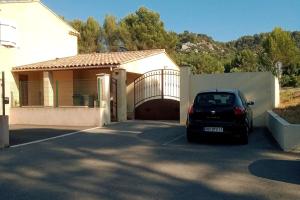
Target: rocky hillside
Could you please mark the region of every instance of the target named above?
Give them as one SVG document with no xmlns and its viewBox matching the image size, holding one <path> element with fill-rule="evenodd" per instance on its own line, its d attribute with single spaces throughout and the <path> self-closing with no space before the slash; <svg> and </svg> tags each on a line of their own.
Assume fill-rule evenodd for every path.
<svg viewBox="0 0 300 200">
<path fill-rule="evenodd" d="M 206 35 L 202 34 L 191 33 L 187 31 L 183 32 L 185 33 L 178 34 L 179 40 L 177 47 L 177 52 L 204 52 L 213 53 L 217 55 L 222 55 L 239 51 L 246 49 L 252 50 L 256 53 L 262 49 L 262 43 L 264 40 L 268 33 L 263 33 L 257 34 L 250 36 L 243 36 L 236 40 L 228 42 L 219 42 L 214 40 L 210 37 Z M 290 33 L 296 42 L 298 47 L 300 48 L 300 31 L 295 31 Z"/>
</svg>

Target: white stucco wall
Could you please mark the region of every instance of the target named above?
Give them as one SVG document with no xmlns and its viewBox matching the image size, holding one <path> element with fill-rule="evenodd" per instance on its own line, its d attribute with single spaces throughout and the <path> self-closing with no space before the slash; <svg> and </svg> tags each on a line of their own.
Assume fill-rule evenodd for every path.
<svg viewBox="0 0 300 200">
<path fill-rule="evenodd" d="M 166 53 L 163 52 L 158 54 L 134 61 L 123 64 L 119 67 L 124 69 L 128 72 L 140 74 L 143 74 L 150 71 L 160 69 L 174 69 L 179 70 L 179 68 Z"/>
<path fill-rule="evenodd" d="M 10 124 L 20 124 L 33 125 L 70 126 L 102 126 L 101 111 L 102 108 L 95 108 L 73 107 L 62 107 L 58 108 L 46 107 L 21 107 L 17 108 L 11 108 Z"/>
<path fill-rule="evenodd" d="M 272 111 L 268 111 L 267 113 L 266 124 L 268 129 L 271 133 L 280 146 L 284 151 L 288 151 L 299 150 L 300 148 L 300 125 L 298 124 L 291 124 L 286 121 L 282 118 Z"/>
<path fill-rule="evenodd" d="M 10 71 L 11 67 L 9 66 L 14 66 L 16 61 L 16 57 L 15 55 L 16 49 L 12 48 L 8 48 L 1 46 L 0 47 L 0 80 L 1 78 L 2 71 L 4 71 L 6 76 L 6 92 L 6 96 L 10 96 L 11 87 L 12 89 L 14 85 L 15 84 L 12 84 L 13 77 Z M 2 115 L 2 100 L 0 100 L 0 112 Z M 6 105 L 6 108 L 8 114 L 9 105 Z M 2 88 L 0 84 L 0 93 L 2 97 L 2 92 L 1 94 Z"/>
<path fill-rule="evenodd" d="M 77 54 L 77 37 L 68 33 L 71 31 L 76 31 L 68 25 L 49 9 L 39 2 L 7 3 L 1 2 L 0 5 L 0 18 L 7 19 L 15 22 L 17 27 L 17 45 L 15 66 L 27 64 L 63 57 L 72 56 Z"/>
<path fill-rule="evenodd" d="M 17 44 L 16 48 L 7 48 L 0 45 L 0 71 L 5 71 L 6 75 L 6 93 L 9 98 L 12 90 L 15 95 L 15 98 L 18 98 L 17 91 L 17 84 L 18 80 L 15 80 L 11 72 L 12 67 L 49 60 L 61 57 L 73 56 L 77 54 L 77 36 L 71 35 L 70 32 L 76 32 L 73 28 L 68 25 L 54 13 L 38 1 L 28 2 L 8 2 L 0 2 L 0 19 L 6 19 L 14 22 L 17 28 Z M 9 115 L 9 105 L 8 105 L 6 110 Z"/>
<path fill-rule="evenodd" d="M 198 75 L 188 75 L 188 73 L 181 73 L 181 91 L 185 90 L 186 92 L 181 94 L 181 100 L 180 104 L 181 108 L 181 123 L 184 124 L 186 119 L 186 116 L 188 108 L 192 103 L 197 93 L 208 90 L 221 89 L 238 89 L 246 95 L 247 100 L 256 102 L 252 107 L 254 123 L 254 126 L 265 126 L 265 120 L 267 111 L 279 105 L 279 88 L 278 79 L 273 76 L 270 72 L 251 72 L 247 73 L 230 73 L 220 74 Z M 183 68 L 182 70 L 187 70 Z"/>
</svg>

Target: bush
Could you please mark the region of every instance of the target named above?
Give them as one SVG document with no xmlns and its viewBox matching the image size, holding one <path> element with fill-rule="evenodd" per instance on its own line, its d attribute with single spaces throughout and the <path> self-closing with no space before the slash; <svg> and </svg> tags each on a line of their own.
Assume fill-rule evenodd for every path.
<svg viewBox="0 0 300 200">
<path fill-rule="evenodd" d="M 300 76 L 297 76 L 297 87 L 300 87 Z"/>
<path fill-rule="evenodd" d="M 293 75 L 283 75 L 280 80 L 280 85 L 283 87 L 297 87 L 299 83 L 299 78 L 297 76 Z"/>
</svg>

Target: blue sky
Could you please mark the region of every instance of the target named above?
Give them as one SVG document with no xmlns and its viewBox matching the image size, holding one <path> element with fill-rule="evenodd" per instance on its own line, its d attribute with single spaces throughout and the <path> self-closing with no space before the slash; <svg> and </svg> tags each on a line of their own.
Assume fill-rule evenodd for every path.
<svg viewBox="0 0 300 200">
<path fill-rule="evenodd" d="M 69 20 L 74 19 L 80 19 L 85 20 L 89 16 L 94 16 L 101 24 L 106 14 L 110 14 L 114 15 L 119 19 L 136 10 L 140 7 L 144 6 L 160 13 L 161 18 L 164 22 L 167 30 L 171 30 L 177 32 L 182 32 L 186 30 L 193 32 L 206 34 L 219 41 L 227 41 L 236 39 L 241 36 L 246 35 L 251 35 L 257 33 L 271 31 L 275 26 L 279 26 L 289 31 L 300 30 L 300 0 L 42 0 L 43 3 L 55 12 Z"/>
</svg>

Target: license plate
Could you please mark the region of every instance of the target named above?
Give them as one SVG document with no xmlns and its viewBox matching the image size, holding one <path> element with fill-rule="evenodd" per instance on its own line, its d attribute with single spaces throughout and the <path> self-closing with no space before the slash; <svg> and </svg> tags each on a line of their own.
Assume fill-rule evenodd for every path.
<svg viewBox="0 0 300 200">
<path fill-rule="evenodd" d="M 223 132 L 223 127 L 204 127 L 204 131 L 207 132 Z"/>
</svg>

